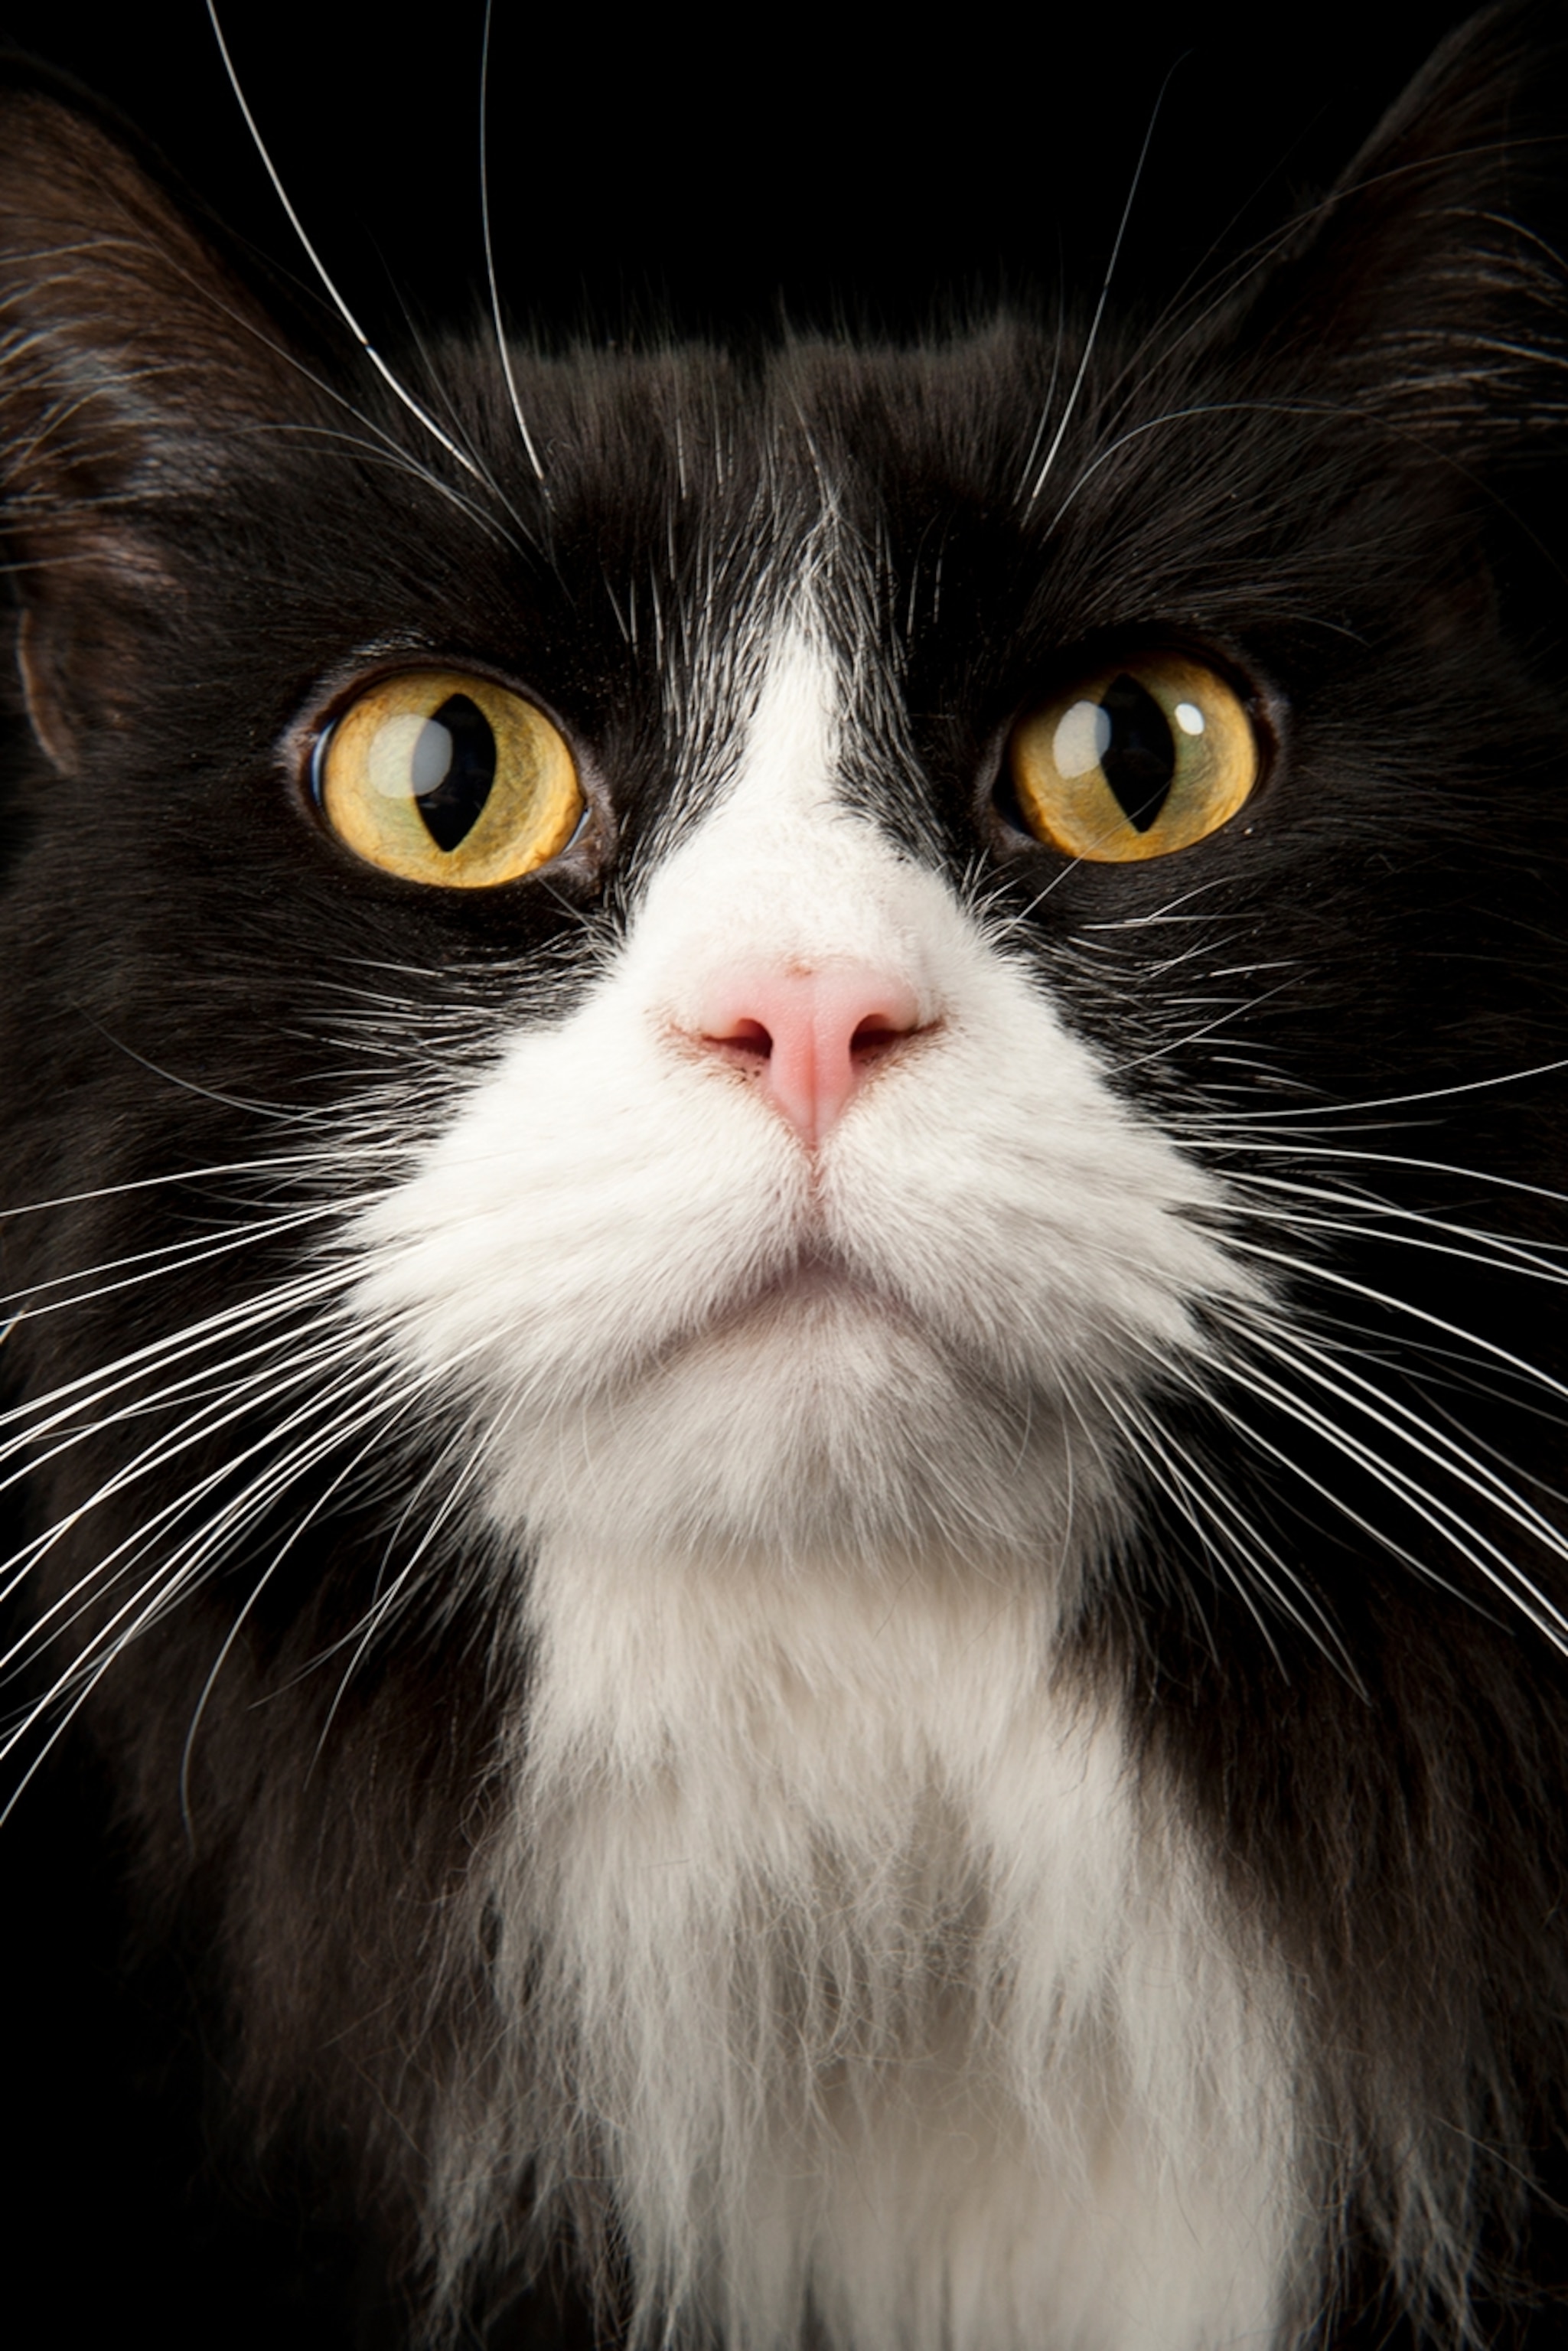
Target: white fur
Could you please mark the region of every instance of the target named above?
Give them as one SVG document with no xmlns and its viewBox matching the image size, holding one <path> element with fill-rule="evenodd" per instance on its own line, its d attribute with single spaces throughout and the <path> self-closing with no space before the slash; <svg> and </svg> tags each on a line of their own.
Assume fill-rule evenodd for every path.
<svg viewBox="0 0 1568 2351">
<path fill-rule="evenodd" d="M 1119 1513 L 1115 1413 L 1177 1355 L 1200 1353 L 1193 1305 L 1244 1286 L 1202 1218 L 1217 1205 L 1206 1178 L 1116 1100 L 1022 959 L 1001 950 L 949 889 L 835 797 L 846 690 L 810 630 L 790 625 L 774 644 L 734 777 L 652 873 L 617 961 L 570 1018 L 518 1034 L 410 1178 L 363 1222 L 360 1306 L 412 1368 L 468 1399 L 490 1537 L 514 1561 L 535 1686 L 518 1755 L 516 1839 L 495 1867 L 517 2032 L 561 2093 L 516 2158 L 549 2186 L 585 2162 L 606 2168 L 645 2326 L 708 2327 L 733 2351 L 794 2351 L 809 2311 L 843 2351 L 1191 2351 L 1280 2339 L 1311 2293 L 1312 2184 L 1295 2132 L 1296 2063 L 1286 1989 L 1220 1904 L 1179 1827 L 1133 1782 L 1117 1722 L 1064 1683 L 1052 1645 Z M 809 969 L 841 957 L 889 972 L 915 992 L 924 1031 L 880 1064 L 814 1160 L 746 1076 L 692 1035 L 713 977 L 738 959 Z"/>
</svg>

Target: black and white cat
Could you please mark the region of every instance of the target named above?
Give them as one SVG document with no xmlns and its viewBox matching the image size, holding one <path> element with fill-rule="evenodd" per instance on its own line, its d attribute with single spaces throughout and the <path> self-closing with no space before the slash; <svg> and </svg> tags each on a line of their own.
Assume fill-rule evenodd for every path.
<svg viewBox="0 0 1568 2351">
<path fill-rule="evenodd" d="M 1554 541 L 1568 348 L 1554 229 L 1563 55 L 1556 9 L 1497 10 L 1445 47 L 1329 198 L 1155 331 L 1009 320 L 943 348 L 533 353 L 480 338 L 396 376 L 197 219 L 109 119 L 13 66 L 0 143 L 0 414 L 20 686 L 6 788 L 0 1056 L 20 1768 L 67 1722 L 106 1759 L 144 1903 L 200 1975 L 220 2064 L 258 2141 L 300 2148 L 393 2277 L 422 2341 L 487 2325 L 552 2259 L 570 2268 L 614 2339 L 784 2351 L 1210 2351 L 1553 2326 L 1545 2220 L 1564 2115 L 1568 1541 L 1561 1529 L 1567 718 Z"/>
</svg>

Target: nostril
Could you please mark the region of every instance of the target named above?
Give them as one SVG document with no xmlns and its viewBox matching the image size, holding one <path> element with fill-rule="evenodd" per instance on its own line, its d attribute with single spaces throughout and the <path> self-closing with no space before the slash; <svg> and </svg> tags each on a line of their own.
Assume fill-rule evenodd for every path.
<svg viewBox="0 0 1568 2351">
<path fill-rule="evenodd" d="M 852 1060 L 857 1062 L 868 1061 L 878 1058 L 901 1042 L 911 1033 L 909 1028 L 881 1013 L 866 1017 L 860 1022 L 852 1035 L 849 1050 Z"/>
<path fill-rule="evenodd" d="M 770 1060 L 774 1050 L 774 1039 L 768 1027 L 758 1020 L 748 1017 L 739 1017 L 729 1020 L 721 1026 L 705 1030 L 702 1040 L 705 1045 L 716 1048 L 743 1063 L 762 1063 Z"/>
<path fill-rule="evenodd" d="M 761 1021 L 740 1017 L 737 1020 L 725 1020 L 703 1030 L 703 1042 L 712 1053 L 717 1053 L 750 1077 L 761 1077 L 773 1057 L 773 1032 Z"/>
</svg>

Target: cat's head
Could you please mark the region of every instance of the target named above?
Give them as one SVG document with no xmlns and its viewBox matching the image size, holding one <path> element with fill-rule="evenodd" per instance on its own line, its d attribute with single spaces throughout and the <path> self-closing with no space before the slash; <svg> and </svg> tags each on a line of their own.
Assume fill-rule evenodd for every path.
<svg viewBox="0 0 1568 2351">
<path fill-rule="evenodd" d="M 14 68 L 0 182 L 7 335 L 0 382 L 22 704 L 6 816 L 7 1283 L 47 1568 L 88 1624 L 83 1670 L 177 1598 L 233 1622 L 232 1572 L 261 1625 L 308 1601 L 306 1648 L 482 1552 L 493 1597 L 542 1539 L 791 1562 L 984 1558 L 1076 1593 L 1152 1525 L 1250 1620 L 1338 1619 L 1334 1575 L 1207 1489 L 1224 1447 L 1327 1521 L 1323 1556 L 1375 1523 L 1388 1559 L 1486 1583 L 1491 1526 L 1525 1508 L 1505 1479 L 1467 1469 L 1417 1392 L 1446 1331 L 1510 1441 L 1530 1379 L 1507 1362 L 1499 1269 L 1532 1229 L 1559 1124 L 1531 1070 L 1557 1057 L 1563 711 L 1548 677 L 1550 568 L 1532 541 L 1561 398 L 1560 276 L 1530 201 L 1551 172 L 1520 129 L 1539 24 L 1523 10 L 1451 44 L 1327 200 L 1152 327 L 1004 321 L 946 348 L 531 353 L 487 334 L 392 371 L 303 298 L 272 289 L 107 121 Z M 1354 1394 L 1345 1332 L 1399 1354 L 1393 1395 Z M 1433 1273 L 1437 1216 L 1507 1228 Z"/>
</svg>

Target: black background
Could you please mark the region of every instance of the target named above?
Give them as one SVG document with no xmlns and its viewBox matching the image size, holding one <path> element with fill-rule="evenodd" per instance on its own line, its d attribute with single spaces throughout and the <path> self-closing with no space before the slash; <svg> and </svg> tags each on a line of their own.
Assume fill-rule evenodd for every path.
<svg viewBox="0 0 1568 2351">
<path fill-rule="evenodd" d="M 1118 276 L 1119 289 L 1167 297 L 1242 212 L 1241 233 L 1264 229 L 1292 201 L 1332 177 L 1464 6 L 1176 7 L 1143 12 L 1093 0 L 1027 7 L 939 0 L 935 18 L 888 9 L 602 10 L 576 0 L 497 0 L 490 70 L 491 176 L 497 258 L 508 315 L 525 331 L 729 333 L 789 321 L 908 333 L 990 303 L 1098 287 L 1157 96 L 1169 80 Z M 353 0 L 227 0 L 222 19 L 249 99 L 307 229 L 376 341 L 393 344 L 405 322 L 465 321 L 474 313 L 482 270 L 477 141 L 483 0 L 447 0 L 405 12 Z M 124 110 L 230 223 L 280 261 L 305 266 L 245 131 L 201 0 L 159 0 L 109 10 L 69 0 L 0 0 L 0 34 L 63 67 Z"/>
<path fill-rule="evenodd" d="M 1117 297 L 1156 305 L 1333 177 L 1462 7 L 1319 6 L 1267 19 L 1258 8 L 1130 12 L 1096 0 L 1032 11 L 950 3 L 932 23 L 892 11 L 602 13 L 567 0 L 544 7 L 498 0 L 491 64 L 492 196 L 506 309 L 519 331 L 610 340 L 674 331 L 747 340 L 787 323 L 905 336 L 988 309 L 1096 293 L 1159 92 L 1166 89 L 1117 273 Z M 346 2314 L 368 2299 L 350 2246 L 300 2216 L 271 2219 L 243 2191 L 236 2214 L 192 2179 L 236 2177 L 221 2138 L 192 2126 L 200 2054 L 178 1967 L 125 1982 L 114 1900 L 89 1866 L 97 1793 L 68 1774 L 33 1788 L 0 1836 L 6 2095 L 1 2322 L 11 2335 L 71 2349 L 146 2332 L 166 2351 L 254 2351 L 375 2340 Z M 477 132 L 483 5 L 449 0 L 401 18 L 363 0 L 232 0 L 223 13 L 240 75 L 294 202 L 346 296 L 378 344 L 476 316 L 482 283 Z M 78 77 L 139 123 L 214 208 L 278 265 L 305 275 L 305 263 L 244 129 L 200 0 L 118 7 L 0 0 L 0 35 Z"/>
</svg>

